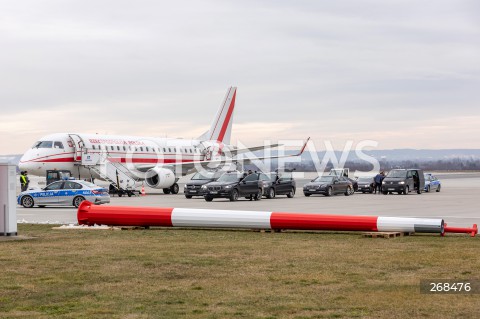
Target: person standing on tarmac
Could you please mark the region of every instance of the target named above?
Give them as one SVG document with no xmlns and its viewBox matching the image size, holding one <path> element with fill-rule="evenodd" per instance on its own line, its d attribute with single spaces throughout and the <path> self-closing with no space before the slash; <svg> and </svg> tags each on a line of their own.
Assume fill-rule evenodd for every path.
<svg viewBox="0 0 480 319">
<path fill-rule="evenodd" d="M 374 189 L 374 193 L 377 194 L 377 188 L 380 195 L 381 191 L 381 187 L 383 178 L 382 173 L 378 173 L 374 178 L 374 184 L 375 182 Z"/>
<path fill-rule="evenodd" d="M 29 179 L 27 175 L 28 175 L 28 172 L 26 171 L 24 171 L 24 175 L 26 180 L 26 190 L 28 190 L 30 180 Z"/>
<path fill-rule="evenodd" d="M 26 171 L 22 171 L 20 175 L 21 192 L 23 192 L 27 190 L 28 186 L 26 174 Z"/>
</svg>

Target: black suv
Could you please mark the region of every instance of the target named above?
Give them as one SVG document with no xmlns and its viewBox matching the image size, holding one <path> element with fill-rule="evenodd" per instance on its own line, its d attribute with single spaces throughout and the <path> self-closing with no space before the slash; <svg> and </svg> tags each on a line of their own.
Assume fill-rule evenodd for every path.
<svg viewBox="0 0 480 319">
<path fill-rule="evenodd" d="M 216 180 L 225 172 L 223 171 L 201 171 L 203 172 L 198 172 L 192 176 L 192 178 L 185 184 L 184 189 L 184 195 L 188 200 L 194 196 L 204 196 L 203 191 L 201 187 L 206 184 Z"/>
<path fill-rule="evenodd" d="M 277 195 L 285 195 L 289 198 L 294 197 L 296 189 L 296 183 L 292 176 L 292 172 L 288 171 L 282 172 L 277 171 L 268 174 L 269 180 L 263 182 L 264 190 L 263 195 L 269 199 L 273 198 Z"/>
<path fill-rule="evenodd" d="M 422 170 L 418 169 L 394 169 L 389 172 L 382 182 L 382 191 L 384 195 L 395 192 L 399 194 L 403 194 L 407 195 L 410 191 L 415 191 L 420 195 L 425 186 L 424 174 Z"/>
<path fill-rule="evenodd" d="M 211 201 L 215 198 L 228 198 L 232 201 L 236 201 L 241 196 L 249 197 L 255 200 L 260 200 L 263 194 L 264 182 L 262 179 L 266 178 L 268 181 L 268 177 L 262 173 L 253 173 L 249 175 L 246 175 L 239 172 L 227 172 L 215 181 L 202 186 L 202 190 L 204 193 L 204 197 L 206 201 Z"/>
</svg>

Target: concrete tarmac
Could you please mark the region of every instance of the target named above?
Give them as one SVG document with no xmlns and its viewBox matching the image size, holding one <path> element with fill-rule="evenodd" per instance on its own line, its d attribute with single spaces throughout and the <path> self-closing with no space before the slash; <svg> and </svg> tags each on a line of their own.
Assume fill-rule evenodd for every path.
<svg viewBox="0 0 480 319">
<path fill-rule="evenodd" d="M 165 195 L 160 190 L 147 189 L 147 196 L 137 197 L 112 197 L 110 205 L 128 206 L 173 207 L 213 209 L 250 210 L 316 213 L 323 214 L 366 215 L 401 217 L 443 218 L 448 225 L 455 226 L 471 227 L 473 223 L 480 224 L 480 215 L 479 211 L 480 201 L 480 174 L 449 174 L 441 176 L 442 186 L 441 192 L 403 195 L 364 194 L 360 193 L 350 196 L 338 195 L 330 197 L 315 195 L 307 198 L 303 194 L 301 187 L 312 178 L 307 174 L 302 178 L 297 179 L 297 192 L 294 198 L 290 199 L 285 196 L 279 196 L 274 199 L 263 199 L 259 201 L 250 201 L 243 198 L 236 202 L 231 202 L 227 199 L 216 199 L 212 202 L 207 202 L 201 197 L 186 199 L 182 193 L 184 179 L 180 180 L 181 192 L 176 195 Z M 17 218 L 18 222 L 35 223 L 47 223 L 64 224 L 77 223 L 75 208 L 59 207 L 34 208 L 28 209 L 18 206 L 17 211 Z"/>
</svg>

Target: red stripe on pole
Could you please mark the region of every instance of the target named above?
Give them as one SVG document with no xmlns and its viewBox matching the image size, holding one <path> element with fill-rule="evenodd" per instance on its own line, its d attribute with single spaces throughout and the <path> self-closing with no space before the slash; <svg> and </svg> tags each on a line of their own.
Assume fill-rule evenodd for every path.
<svg viewBox="0 0 480 319">
<path fill-rule="evenodd" d="M 78 224 L 91 225 L 97 224 L 97 225 L 128 226 L 157 226 L 172 227 L 172 222 L 171 217 L 173 208 L 138 207 L 118 206 L 97 206 L 87 201 L 85 201 L 80 204 L 77 214 Z M 95 209 L 91 213 L 91 208 Z"/>
<path fill-rule="evenodd" d="M 292 213 L 272 212 L 270 219 L 271 229 L 288 229 L 311 230 L 327 230 L 350 231 L 377 231 L 377 216 L 355 216 L 333 215 L 304 214 L 296 213 Z"/>
</svg>

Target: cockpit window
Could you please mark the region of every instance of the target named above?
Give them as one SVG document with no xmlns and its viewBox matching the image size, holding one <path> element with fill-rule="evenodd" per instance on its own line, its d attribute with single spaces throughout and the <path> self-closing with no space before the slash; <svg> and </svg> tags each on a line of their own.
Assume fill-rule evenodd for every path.
<svg viewBox="0 0 480 319">
<path fill-rule="evenodd" d="M 54 144 L 54 148 L 63 149 L 64 149 L 63 143 L 59 141 L 55 141 Z"/>
<path fill-rule="evenodd" d="M 52 148 L 53 144 L 53 142 L 51 141 L 39 141 L 32 147 L 35 148 Z"/>
</svg>

